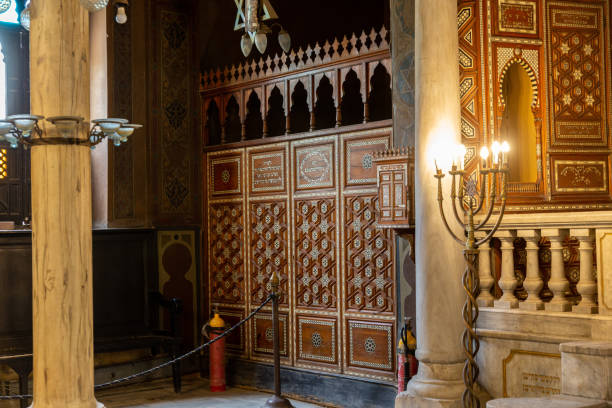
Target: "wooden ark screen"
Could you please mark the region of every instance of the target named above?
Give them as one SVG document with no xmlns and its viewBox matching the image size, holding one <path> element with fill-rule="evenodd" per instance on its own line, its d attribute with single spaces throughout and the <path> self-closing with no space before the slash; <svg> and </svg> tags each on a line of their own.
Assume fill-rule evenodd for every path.
<svg viewBox="0 0 612 408">
<path fill-rule="evenodd" d="M 286 365 L 327 372 L 343 373 L 388 381 L 394 380 L 396 331 L 395 244 L 391 230 L 376 229 L 377 197 L 376 172 L 371 153 L 392 147 L 392 132 L 388 121 L 382 126 L 364 130 L 336 131 L 317 137 L 302 137 L 298 139 L 216 151 L 205 154 L 204 167 L 208 205 L 204 208 L 207 225 L 206 250 L 208 266 L 210 306 L 218 309 L 227 322 L 236 323 L 265 299 L 270 289 L 268 282 L 272 269 L 281 271 L 280 329 L 282 362 Z M 271 308 L 267 307 L 228 341 L 228 348 L 237 355 L 254 360 L 272 361 Z"/>
<path fill-rule="evenodd" d="M 575 1 L 539 0 L 461 0 L 458 7 L 460 86 L 462 110 L 461 133 L 468 150 L 466 168 L 473 178 L 478 164 L 477 155 L 479 144 L 490 143 L 493 138 L 511 139 L 514 154 L 522 156 L 517 165 L 533 162 L 531 177 L 510 182 L 510 204 L 507 208 L 512 211 L 564 211 L 576 209 L 612 209 L 610 190 L 610 159 L 611 137 L 610 128 L 612 100 L 611 91 L 610 4 L 608 0 Z M 509 82 L 515 70 L 523 75 L 526 99 L 522 118 L 534 131 L 526 140 L 524 134 L 509 133 L 505 122 L 516 107 L 509 94 Z"/>
</svg>

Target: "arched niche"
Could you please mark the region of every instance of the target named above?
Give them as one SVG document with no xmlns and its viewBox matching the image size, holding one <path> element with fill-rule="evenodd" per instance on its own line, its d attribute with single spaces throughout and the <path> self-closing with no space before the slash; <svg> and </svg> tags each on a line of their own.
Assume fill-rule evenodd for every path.
<svg viewBox="0 0 612 408">
<path fill-rule="evenodd" d="M 512 151 L 509 157 L 509 164 L 510 170 L 509 181 L 513 183 L 535 183 L 538 179 L 537 150 L 537 143 L 538 137 L 533 109 L 536 99 L 533 87 L 533 82 L 528 72 L 523 65 L 517 62 L 512 62 L 508 66 L 501 81 L 501 96 L 504 108 L 501 120 L 500 134 L 502 140 L 506 140 L 510 143 Z"/>
</svg>

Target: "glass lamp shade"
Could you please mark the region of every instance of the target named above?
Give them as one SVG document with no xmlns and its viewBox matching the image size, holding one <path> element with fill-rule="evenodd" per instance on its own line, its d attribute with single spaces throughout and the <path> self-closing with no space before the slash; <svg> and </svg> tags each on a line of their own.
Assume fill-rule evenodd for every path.
<svg viewBox="0 0 612 408">
<path fill-rule="evenodd" d="M 9 0 L 0 0 L 0 14 L 4 13 L 9 10 L 10 7 L 12 2 Z"/>
<path fill-rule="evenodd" d="M 18 140 L 16 136 L 12 133 L 7 133 L 4 137 L 7 143 L 8 142 L 10 145 L 10 147 L 14 149 L 18 147 Z"/>
<path fill-rule="evenodd" d="M 28 6 L 21 12 L 19 20 L 20 20 L 20 23 L 25 30 L 29 31 L 30 29 L 30 7 Z"/>
<path fill-rule="evenodd" d="M 253 43 L 249 34 L 245 33 L 242 36 L 240 44 L 243 55 L 246 57 L 251 53 L 253 45 Z"/>
<path fill-rule="evenodd" d="M 119 24 L 124 24 L 126 23 L 128 19 L 125 8 L 124 6 L 118 6 L 115 18 L 115 21 Z"/>
<path fill-rule="evenodd" d="M 288 32 L 285 30 L 281 28 L 281 29 L 278 35 L 278 41 L 280 46 L 285 53 L 287 53 L 290 51 L 291 43 L 291 38 Z"/>
<path fill-rule="evenodd" d="M 83 117 L 73 116 L 59 116 L 55 117 L 50 117 L 46 120 L 54 124 L 61 137 L 66 138 L 77 138 L 78 136 L 79 125 L 81 124 L 84 119 Z"/>
<path fill-rule="evenodd" d="M 6 135 L 12 131 L 13 125 L 11 122 L 7 121 L 0 121 L 0 142 L 1 142 L 6 140 Z"/>
<path fill-rule="evenodd" d="M 111 119 L 100 119 L 92 120 L 92 123 L 98 125 L 106 137 L 114 138 L 112 137 L 116 135 L 116 131 L 120 128 L 122 124 L 120 121 Z M 127 123 L 127 120 L 124 121 Z"/>
<path fill-rule="evenodd" d="M 89 11 L 91 12 L 95 12 L 100 10 L 104 8 L 108 5 L 109 0 L 80 0 L 81 5 Z"/>
<path fill-rule="evenodd" d="M 129 136 L 131 136 L 136 129 L 142 128 L 142 125 L 136 124 L 125 124 L 127 125 L 122 125 L 118 131 L 117 132 L 121 137 L 120 141 L 123 142 L 127 142 Z"/>
<path fill-rule="evenodd" d="M 260 28 L 255 35 L 255 44 L 257 48 L 261 54 L 265 53 L 265 51 L 267 47 L 267 37 L 266 33 L 262 30 Z"/>
<path fill-rule="evenodd" d="M 24 114 L 20 114 L 16 115 L 12 115 L 7 117 L 8 120 L 11 121 L 18 130 L 21 131 L 24 137 L 29 137 L 34 127 L 39 120 L 43 119 L 43 116 Z"/>
</svg>

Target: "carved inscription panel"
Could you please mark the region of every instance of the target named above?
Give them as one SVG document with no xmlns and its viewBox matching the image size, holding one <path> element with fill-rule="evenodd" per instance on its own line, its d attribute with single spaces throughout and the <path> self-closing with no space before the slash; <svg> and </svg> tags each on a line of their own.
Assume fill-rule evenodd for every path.
<svg viewBox="0 0 612 408">
<path fill-rule="evenodd" d="M 335 149 L 333 143 L 327 143 L 316 146 L 300 147 L 296 147 L 294 168 L 296 181 L 296 190 L 334 187 L 335 183 L 334 174 L 335 176 Z"/>
<path fill-rule="evenodd" d="M 286 188 L 285 165 L 285 149 L 272 151 L 250 154 L 250 163 L 251 179 L 250 190 L 251 194 L 264 193 L 272 193 L 285 192 Z"/>
<path fill-rule="evenodd" d="M 514 33 L 532 35 L 537 33 L 538 22 L 537 21 L 537 3 L 532 0 L 498 0 L 497 29 L 499 33 Z"/>
<path fill-rule="evenodd" d="M 607 159 L 597 160 L 572 160 L 554 159 L 555 180 L 554 187 L 556 193 L 577 193 L 579 192 L 604 193 L 608 191 L 608 172 Z"/>
<path fill-rule="evenodd" d="M 545 397 L 560 394 L 561 359 L 559 354 L 554 354 L 523 350 L 511 350 L 508 356 L 503 361 L 503 397 Z"/>
<path fill-rule="evenodd" d="M 337 307 L 337 297 L 338 293 L 336 273 L 337 254 L 336 227 L 336 203 L 334 198 L 323 198 L 316 200 L 296 200 L 295 205 L 295 249 L 297 256 L 295 260 L 296 270 L 295 277 L 296 297 L 295 304 L 299 307 L 324 308 L 329 309 Z"/>
</svg>

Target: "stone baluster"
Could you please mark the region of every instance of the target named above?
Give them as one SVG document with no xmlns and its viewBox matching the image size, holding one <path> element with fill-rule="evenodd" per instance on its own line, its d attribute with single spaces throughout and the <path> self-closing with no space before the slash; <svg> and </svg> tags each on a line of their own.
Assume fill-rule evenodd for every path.
<svg viewBox="0 0 612 408">
<path fill-rule="evenodd" d="M 479 270 L 480 293 L 477 300 L 479 307 L 492 307 L 494 299 L 490 292 L 491 288 L 494 284 L 494 280 L 491 271 L 491 253 L 490 242 L 487 242 L 479 247 L 479 258 L 478 262 Z M 478 239 L 482 238 L 482 234 L 478 234 Z"/>
<path fill-rule="evenodd" d="M 523 286 L 528 295 L 527 299 L 519 304 L 519 309 L 530 310 L 541 310 L 545 307 L 539 296 L 539 294 L 543 286 L 543 281 L 540 274 L 538 252 L 539 249 L 538 244 L 540 240 L 540 235 L 539 230 L 528 229 L 517 231 L 517 236 L 523 238 L 526 242 L 526 274 Z"/>
<path fill-rule="evenodd" d="M 597 293 L 597 285 L 593 273 L 593 250 L 594 234 L 592 229 L 584 228 L 586 229 L 570 229 L 570 236 L 577 238 L 579 242 L 580 264 L 580 277 L 577 285 L 577 289 L 582 298 L 578 305 L 573 306 L 572 311 L 576 313 L 580 313 L 589 314 L 598 313 L 598 307 L 596 303 Z"/>
<path fill-rule="evenodd" d="M 551 267 L 550 278 L 548 284 L 549 289 L 553 292 L 553 297 L 551 301 L 545 304 L 545 311 L 564 312 L 570 310 L 570 302 L 565 298 L 565 293 L 569 288 L 569 282 L 566 277 L 563 259 L 563 241 L 564 235 L 561 229 L 542 229 L 541 234 L 549 239 L 550 243 L 551 259 Z"/>
<path fill-rule="evenodd" d="M 507 309 L 518 308 L 518 301 L 514 294 L 514 290 L 518 283 L 515 276 L 514 267 L 514 260 L 513 256 L 514 246 L 514 241 L 516 232 L 511 230 L 503 230 L 496 233 L 495 236 L 500 239 L 501 243 L 502 260 L 501 261 L 501 276 L 498 283 L 503 292 L 503 294 L 501 298 L 494 301 L 494 307 L 498 308 Z"/>
</svg>

